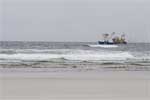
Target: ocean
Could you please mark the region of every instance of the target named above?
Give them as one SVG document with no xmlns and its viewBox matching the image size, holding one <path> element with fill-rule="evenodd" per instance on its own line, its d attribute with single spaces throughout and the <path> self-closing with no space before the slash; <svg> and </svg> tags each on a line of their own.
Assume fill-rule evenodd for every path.
<svg viewBox="0 0 150 100">
<path fill-rule="evenodd" d="M 88 44 L 97 44 L 93 42 L 27 42 L 9 41 L 11 42 L 5 41 L 1 41 L 0 44 L 0 69 L 12 69 L 16 71 L 25 71 L 56 72 L 69 72 L 76 71 L 81 72 L 98 71 L 150 71 L 150 43 L 129 43 L 126 45 L 118 45 L 118 47 L 114 48 L 91 47 L 88 46 Z"/>
</svg>

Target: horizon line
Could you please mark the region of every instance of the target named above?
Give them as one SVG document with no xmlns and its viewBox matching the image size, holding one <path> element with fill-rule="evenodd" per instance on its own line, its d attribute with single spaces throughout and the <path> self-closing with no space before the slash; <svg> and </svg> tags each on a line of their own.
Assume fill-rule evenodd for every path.
<svg viewBox="0 0 150 100">
<path fill-rule="evenodd" d="M 97 43 L 97 41 L 50 41 L 36 40 L 0 40 L 0 42 L 65 42 L 63 43 L 67 42 L 65 43 L 69 42 L 72 43 L 70 42 L 74 43 L 72 42 L 78 42 L 79 43 L 80 42 L 85 43 L 83 42 L 88 42 Z M 129 43 L 150 43 L 150 42 L 126 42 Z"/>
</svg>

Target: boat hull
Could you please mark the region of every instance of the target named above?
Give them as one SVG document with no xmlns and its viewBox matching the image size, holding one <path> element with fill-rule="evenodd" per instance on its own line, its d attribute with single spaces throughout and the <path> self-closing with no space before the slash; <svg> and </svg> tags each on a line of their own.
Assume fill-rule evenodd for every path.
<svg viewBox="0 0 150 100">
<path fill-rule="evenodd" d="M 106 42 L 98 41 L 98 44 L 106 44 L 111 45 L 115 43 L 111 42 Z"/>
<path fill-rule="evenodd" d="M 105 45 L 103 44 L 107 45 L 120 44 L 127 44 L 127 42 L 113 42 L 105 41 L 107 42 L 99 41 L 98 40 L 98 44 Z"/>
</svg>

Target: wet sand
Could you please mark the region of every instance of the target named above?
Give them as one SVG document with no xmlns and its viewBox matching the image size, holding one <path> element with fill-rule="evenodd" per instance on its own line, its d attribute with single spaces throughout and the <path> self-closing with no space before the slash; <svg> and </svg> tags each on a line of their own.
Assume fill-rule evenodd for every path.
<svg viewBox="0 0 150 100">
<path fill-rule="evenodd" d="M 115 71 L 117 72 L 103 72 L 99 73 L 95 72 L 89 73 L 85 72 L 79 73 L 81 72 L 69 73 L 12 73 L 1 73 L 0 78 L 0 100 L 149 100 L 150 98 L 150 73 L 148 72 L 124 72 L 126 71 L 119 72 Z"/>
</svg>

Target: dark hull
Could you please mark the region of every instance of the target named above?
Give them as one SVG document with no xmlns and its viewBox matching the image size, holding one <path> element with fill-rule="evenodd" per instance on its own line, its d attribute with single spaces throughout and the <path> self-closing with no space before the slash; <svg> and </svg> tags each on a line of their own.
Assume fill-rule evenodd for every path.
<svg viewBox="0 0 150 100">
<path fill-rule="evenodd" d="M 121 43 L 119 42 L 120 43 L 115 42 L 117 43 L 106 41 L 107 42 L 99 41 L 98 40 L 98 44 L 106 44 L 110 45 L 117 44 L 127 44 L 127 42 L 123 42 Z"/>
<path fill-rule="evenodd" d="M 110 45 L 115 43 L 111 42 L 106 42 L 98 41 L 98 44 L 110 44 Z"/>
</svg>

